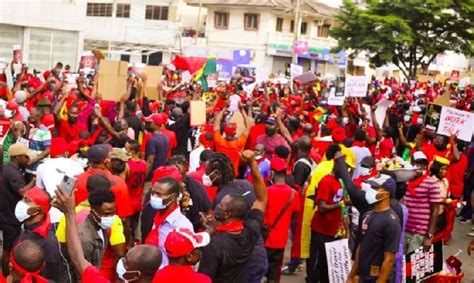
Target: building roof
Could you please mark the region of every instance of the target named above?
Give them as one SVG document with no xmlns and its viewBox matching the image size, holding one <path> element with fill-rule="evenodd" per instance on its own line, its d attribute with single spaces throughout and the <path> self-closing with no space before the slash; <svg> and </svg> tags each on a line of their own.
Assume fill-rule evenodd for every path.
<svg viewBox="0 0 474 283">
<path fill-rule="evenodd" d="M 201 2 L 203 6 L 225 6 L 248 7 L 264 7 L 271 8 L 279 10 L 291 11 L 293 10 L 293 6 L 292 2 L 295 0 L 248 0 L 244 1 L 238 0 L 185 0 L 187 4 L 195 6 L 200 4 Z M 333 16 L 336 14 L 338 9 L 319 2 L 315 0 L 301 0 L 300 11 L 307 13 L 315 13 L 327 16 Z"/>
</svg>

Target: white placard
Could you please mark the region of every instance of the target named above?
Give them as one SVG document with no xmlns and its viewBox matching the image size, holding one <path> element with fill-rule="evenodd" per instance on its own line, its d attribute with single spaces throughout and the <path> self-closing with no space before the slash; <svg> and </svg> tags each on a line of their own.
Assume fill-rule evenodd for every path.
<svg viewBox="0 0 474 283">
<path fill-rule="evenodd" d="M 375 112 L 375 116 L 380 127 L 383 127 L 383 125 L 386 115 L 387 109 L 392 106 L 394 102 L 390 101 L 386 99 L 382 99 L 376 104 L 377 106 L 377 108 Z"/>
<path fill-rule="evenodd" d="M 437 132 L 440 134 L 448 136 L 454 135 L 459 139 L 469 142 L 471 141 L 474 130 L 474 114 L 470 113 L 466 111 L 462 111 L 454 108 L 446 107 L 442 107 L 440 118 L 440 121 Z"/>
<path fill-rule="evenodd" d="M 368 81 L 367 77 L 363 76 L 347 76 L 345 80 L 345 88 L 344 95 L 347 97 L 364 97 L 367 95 Z"/>
<path fill-rule="evenodd" d="M 326 254 L 327 260 L 329 280 L 330 283 L 345 283 L 350 272 L 352 263 L 351 262 L 350 252 L 348 244 L 348 239 L 343 239 L 336 241 L 325 243 Z"/>
<path fill-rule="evenodd" d="M 464 88 L 469 85 L 470 85 L 471 81 L 470 83 L 470 77 L 463 77 L 459 82 L 459 86 L 460 88 Z"/>
<path fill-rule="evenodd" d="M 292 82 L 294 78 L 298 76 L 303 74 L 303 67 L 299 65 L 293 64 L 291 64 L 290 67 L 290 81 Z"/>
<path fill-rule="evenodd" d="M 341 106 L 343 105 L 345 98 L 344 93 L 340 92 L 336 93 L 336 89 L 335 87 L 331 87 L 329 92 L 328 99 L 328 105 Z"/>
<path fill-rule="evenodd" d="M 193 78 L 189 71 L 185 71 L 181 74 L 182 78 L 182 82 L 187 83 L 191 82 L 192 78 Z"/>
</svg>

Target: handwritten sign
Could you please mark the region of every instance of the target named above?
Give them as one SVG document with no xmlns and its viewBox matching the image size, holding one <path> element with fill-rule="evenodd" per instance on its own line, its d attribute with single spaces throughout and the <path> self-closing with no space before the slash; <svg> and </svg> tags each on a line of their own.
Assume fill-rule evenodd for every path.
<svg viewBox="0 0 474 283">
<path fill-rule="evenodd" d="M 351 269 L 351 261 L 350 252 L 348 244 L 348 239 L 341 239 L 343 240 L 332 241 L 334 242 L 325 243 L 326 254 L 328 267 L 329 281 L 331 283 L 345 283 Z"/>
<path fill-rule="evenodd" d="M 474 133 L 474 114 L 470 113 L 466 111 L 462 111 L 454 108 L 446 107 L 442 107 L 439 126 L 437 133 L 448 136 L 455 135 L 459 139 L 470 142 L 472 138 L 472 134 Z"/>
<path fill-rule="evenodd" d="M 406 282 L 420 282 L 424 279 L 433 275 L 443 270 L 443 259 L 442 242 L 440 241 L 430 246 L 432 247 L 426 252 L 423 251 L 423 246 L 414 251 L 406 255 Z"/>
<path fill-rule="evenodd" d="M 348 76 L 350 77 L 346 77 L 345 84 L 345 88 L 344 95 L 347 97 L 364 97 L 367 95 L 368 81 L 367 77 L 363 76 Z"/>
<path fill-rule="evenodd" d="M 336 88 L 335 87 L 331 87 L 329 92 L 328 99 L 328 105 L 341 106 L 343 105 L 345 98 L 344 93 L 342 92 L 336 92 Z"/>
<path fill-rule="evenodd" d="M 458 70 L 453 70 L 451 74 L 450 80 L 451 79 L 452 81 L 456 81 L 459 80 L 460 76 L 460 71 Z"/>
</svg>

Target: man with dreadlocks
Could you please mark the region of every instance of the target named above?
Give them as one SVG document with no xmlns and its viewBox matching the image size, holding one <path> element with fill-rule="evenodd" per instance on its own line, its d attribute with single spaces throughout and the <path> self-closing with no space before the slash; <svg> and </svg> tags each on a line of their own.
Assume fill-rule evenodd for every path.
<svg viewBox="0 0 474 283">
<path fill-rule="evenodd" d="M 210 158 L 203 178 L 209 179 L 209 183 L 219 188 L 213 204 L 215 218 L 224 224 L 217 229 L 218 233 L 206 250 L 203 254 L 199 271 L 206 274 L 213 279 L 213 282 L 261 282 L 268 268 L 267 255 L 260 230 L 254 238 L 255 223 L 249 228 L 252 232 L 248 233 L 246 224 L 254 210 L 248 210 L 260 202 L 259 195 L 259 186 L 263 186 L 266 200 L 266 188 L 253 154 L 252 157 L 242 158 L 249 165 L 254 185 L 245 180 L 235 180 L 234 166 L 228 157 L 221 153 L 215 153 Z M 259 223 L 263 223 L 263 217 L 253 215 L 253 221 L 258 220 Z M 229 201 L 234 210 L 227 207 Z M 249 155 L 247 150 L 242 155 Z M 246 275 L 247 280 L 241 278 Z M 223 258 L 215 258 L 221 255 Z M 226 257 L 229 261 L 223 261 Z M 215 250 L 217 254 L 212 255 Z"/>
</svg>

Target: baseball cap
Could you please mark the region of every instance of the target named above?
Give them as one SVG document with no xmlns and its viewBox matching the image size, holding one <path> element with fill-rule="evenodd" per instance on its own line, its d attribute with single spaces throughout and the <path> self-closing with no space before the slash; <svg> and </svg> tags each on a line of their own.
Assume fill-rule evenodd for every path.
<svg viewBox="0 0 474 283">
<path fill-rule="evenodd" d="M 385 174 L 381 174 L 378 176 L 370 179 L 366 182 L 374 189 L 381 188 L 385 189 L 385 191 L 389 192 L 391 196 L 394 196 L 396 189 L 396 181 L 390 176 Z"/>
<path fill-rule="evenodd" d="M 287 164 L 285 160 L 279 157 L 273 157 L 270 163 L 270 169 L 274 171 L 279 172 L 283 171 L 287 169 Z"/>
<path fill-rule="evenodd" d="M 94 145 L 90 147 L 87 151 L 87 155 L 89 162 L 99 163 L 104 161 L 108 158 L 109 153 L 112 149 L 110 145 L 102 144 L 97 144 L 99 145 Z"/>
<path fill-rule="evenodd" d="M 334 142 L 343 142 L 345 140 L 346 136 L 345 129 L 341 127 L 336 127 L 332 132 L 332 138 Z"/>
<path fill-rule="evenodd" d="M 27 93 L 25 91 L 19 90 L 15 92 L 14 97 L 15 101 L 17 104 L 21 104 L 25 102 L 27 99 Z"/>
<path fill-rule="evenodd" d="M 190 253 L 194 250 L 208 245 L 210 241 L 210 237 L 208 233 L 205 232 L 201 233 L 193 233 L 190 229 L 186 228 L 177 228 L 168 234 L 164 246 L 168 257 L 172 258 L 181 257 L 186 255 Z"/>
<path fill-rule="evenodd" d="M 12 145 L 11 145 L 8 151 L 8 152 L 11 158 L 12 157 L 22 155 L 26 155 L 31 158 L 31 157 L 33 154 L 33 152 L 24 144 L 20 143 L 16 143 Z"/>
<path fill-rule="evenodd" d="M 125 162 L 126 162 L 129 160 L 129 156 L 128 155 L 123 149 L 119 148 L 113 148 L 111 152 L 109 154 L 109 159 L 116 159 L 121 160 Z"/>
<path fill-rule="evenodd" d="M 51 206 L 50 204 L 51 200 L 49 195 L 45 190 L 35 186 L 26 192 L 24 196 L 32 200 L 34 203 L 43 208 L 43 212 L 46 213 L 50 210 Z"/>
<path fill-rule="evenodd" d="M 428 160 L 427 156 L 421 151 L 417 151 L 416 152 L 415 151 L 413 155 L 413 159 L 414 161 L 423 160 Z"/>
<path fill-rule="evenodd" d="M 276 121 L 275 117 L 271 116 L 269 116 L 266 121 L 266 124 L 273 125 L 277 124 L 276 123 Z"/>
<path fill-rule="evenodd" d="M 146 117 L 143 118 L 142 117 L 143 121 L 151 123 L 152 122 L 156 123 L 158 125 L 162 125 L 164 124 L 164 120 L 161 114 L 160 113 L 156 113 Z"/>
</svg>

